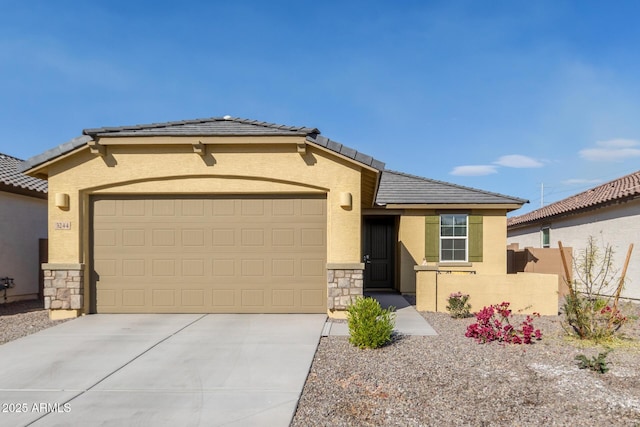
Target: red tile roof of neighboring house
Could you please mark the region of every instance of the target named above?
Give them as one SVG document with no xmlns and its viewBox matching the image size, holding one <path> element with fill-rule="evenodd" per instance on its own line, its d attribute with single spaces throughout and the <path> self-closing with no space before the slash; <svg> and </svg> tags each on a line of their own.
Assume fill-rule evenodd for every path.
<svg viewBox="0 0 640 427">
<path fill-rule="evenodd" d="M 23 162 L 23 161 L 17 158 L 0 153 L 0 186 L 5 186 L 0 188 L 10 189 L 14 188 L 37 193 L 46 194 L 48 188 L 47 181 L 31 177 L 20 172 L 19 169 Z"/>
<path fill-rule="evenodd" d="M 574 213 L 590 208 L 599 207 L 613 203 L 625 201 L 630 198 L 640 195 L 640 171 L 638 171 L 569 197 L 523 215 L 512 217 L 508 219 L 507 226 L 510 227 L 534 222 L 556 216 Z"/>
</svg>

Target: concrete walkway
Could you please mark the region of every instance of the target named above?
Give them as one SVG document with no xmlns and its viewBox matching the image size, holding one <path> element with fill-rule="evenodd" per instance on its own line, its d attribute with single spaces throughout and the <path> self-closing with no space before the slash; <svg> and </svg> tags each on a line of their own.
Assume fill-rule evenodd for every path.
<svg viewBox="0 0 640 427">
<path fill-rule="evenodd" d="M 383 309 L 392 306 L 396 308 L 396 322 L 394 331 L 402 335 L 429 336 L 437 335 L 436 331 L 430 325 L 402 295 L 384 292 L 370 292 L 365 295 L 370 296 L 379 301 Z M 343 322 L 334 322 L 327 320 L 321 336 L 349 336 L 348 325 Z"/>
<path fill-rule="evenodd" d="M 0 408 L 0 426 L 76 426 L 288 426 L 293 416 L 320 338 L 327 315 L 229 315 L 150 314 L 146 315 L 89 315 L 0 346 L 0 403 L 9 406 Z"/>
</svg>

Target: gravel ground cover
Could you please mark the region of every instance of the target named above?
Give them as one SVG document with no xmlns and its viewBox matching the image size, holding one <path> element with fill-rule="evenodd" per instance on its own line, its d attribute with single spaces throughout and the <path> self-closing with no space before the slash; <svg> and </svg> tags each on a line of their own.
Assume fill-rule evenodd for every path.
<svg viewBox="0 0 640 427">
<path fill-rule="evenodd" d="M 545 316 L 534 320 L 534 326 L 542 330 L 543 338 L 532 345 L 479 344 L 463 335 L 468 325 L 475 322 L 475 318 L 453 319 L 446 313 L 421 313 L 440 335 L 431 337 L 398 337 L 393 343 L 378 350 L 361 350 L 349 345 L 347 337 L 330 337 L 322 338 L 291 426 L 454 426 L 459 425 L 482 426 L 570 426 L 593 425 L 640 426 L 640 331 L 637 321 L 625 326 L 626 335 L 636 340 L 617 347 L 606 357 L 611 370 L 605 374 L 578 368 L 575 355 L 597 356 L 603 347 L 582 348 L 574 342 L 568 341 L 560 324 L 561 317 Z M 525 316 L 513 316 L 521 321 Z"/>
<path fill-rule="evenodd" d="M 0 344 L 2 344 L 39 331 L 66 321 L 67 320 L 53 321 L 49 320 L 48 313 L 44 308 L 43 302 L 36 300 L 22 301 L 4 304 L 0 304 Z"/>
<path fill-rule="evenodd" d="M 503 426 L 568 426 L 587 425 L 640 426 L 640 324 L 637 320 L 625 325 L 625 334 L 631 339 L 628 343 L 616 347 L 608 356 L 610 371 L 605 374 L 579 369 L 574 358 L 579 354 L 594 356 L 603 351 L 602 347 L 582 347 L 577 343 L 566 339 L 560 324 L 561 317 L 545 316 L 535 320 L 534 325 L 543 331 L 543 339 L 532 345 L 479 344 L 463 335 L 466 329 L 476 319 L 452 319 L 447 313 L 421 313 L 440 335 L 429 337 L 397 337 L 393 343 L 378 350 L 361 350 L 349 345 L 347 337 L 322 337 L 291 426 L 421 426 L 444 425 Z M 39 301 L 26 301 L 0 305 L 0 345 L 65 321 L 51 321 Z M 635 315 L 640 315 L 640 307 L 634 306 Z M 516 322 L 525 316 L 514 316 Z"/>
</svg>

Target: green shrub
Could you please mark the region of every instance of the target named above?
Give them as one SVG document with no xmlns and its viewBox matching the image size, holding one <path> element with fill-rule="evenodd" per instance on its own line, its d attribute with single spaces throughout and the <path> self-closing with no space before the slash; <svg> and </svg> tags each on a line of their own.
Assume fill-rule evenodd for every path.
<svg viewBox="0 0 640 427">
<path fill-rule="evenodd" d="M 581 369 L 588 369 L 602 374 L 606 373 L 609 369 L 606 359 L 608 351 L 604 352 L 600 352 L 597 356 L 589 358 L 586 356 L 581 354 L 576 356 L 575 358 L 578 362 L 578 367 Z"/>
<path fill-rule="evenodd" d="M 355 346 L 362 348 L 378 348 L 390 342 L 395 323 L 395 307 L 390 307 L 387 309 L 382 309 L 378 301 L 369 297 L 358 297 L 355 301 L 347 307 L 347 316 L 349 332 L 350 332 L 349 342 Z"/>
<path fill-rule="evenodd" d="M 471 306 L 468 302 L 470 296 L 461 292 L 457 292 L 449 295 L 448 300 L 448 304 L 446 308 L 450 313 L 452 318 L 466 318 L 471 316 L 470 312 Z"/>
</svg>

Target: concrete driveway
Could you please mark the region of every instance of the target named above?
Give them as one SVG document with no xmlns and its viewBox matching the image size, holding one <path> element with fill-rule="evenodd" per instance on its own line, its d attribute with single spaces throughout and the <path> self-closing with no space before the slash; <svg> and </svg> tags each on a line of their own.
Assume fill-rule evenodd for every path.
<svg viewBox="0 0 640 427">
<path fill-rule="evenodd" d="M 73 425 L 106 426 L 288 426 L 293 416 L 325 323 L 326 315 L 229 315 L 149 314 L 143 315 L 93 315 L 80 318 L 0 346 L 0 425 L 66 426 Z"/>
</svg>

